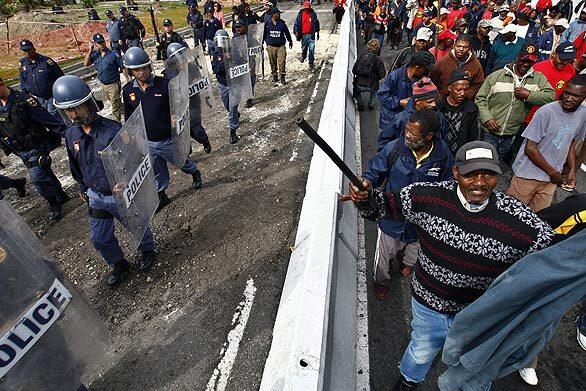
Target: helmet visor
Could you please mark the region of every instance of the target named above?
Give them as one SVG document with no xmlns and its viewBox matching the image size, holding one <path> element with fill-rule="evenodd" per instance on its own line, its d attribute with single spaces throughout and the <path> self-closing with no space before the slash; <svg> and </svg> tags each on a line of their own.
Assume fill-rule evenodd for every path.
<svg viewBox="0 0 586 391">
<path fill-rule="evenodd" d="M 79 126 L 83 125 L 87 125 L 91 123 L 97 119 L 98 113 L 100 110 L 97 103 L 93 97 L 88 100 L 84 102 L 79 105 L 62 109 L 58 109 L 59 113 L 63 119 L 66 125 L 71 126 L 75 125 Z"/>
</svg>

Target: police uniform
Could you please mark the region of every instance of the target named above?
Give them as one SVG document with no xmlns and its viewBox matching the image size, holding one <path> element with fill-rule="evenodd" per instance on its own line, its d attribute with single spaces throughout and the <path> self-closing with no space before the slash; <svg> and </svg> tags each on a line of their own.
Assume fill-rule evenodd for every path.
<svg viewBox="0 0 586 391">
<path fill-rule="evenodd" d="M 200 11 L 196 9 L 191 9 L 187 16 L 187 21 L 189 25 L 193 28 L 194 32 L 194 45 L 198 46 L 200 41 L 205 51 L 206 46 L 206 42 L 203 29 L 204 23 L 204 18 Z"/>
<path fill-rule="evenodd" d="M 127 47 L 141 47 L 140 39 L 146 35 L 146 31 L 144 26 L 136 16 L 130 14 L 126 17 L 122 16 L 119 20 L 119 24 L 121 39 Z"/>
<path fill-rule="evenodd" d="M 48 201 L 50 205 L 57 205 L 68 200 L 68 196 L 64 191 L 60 182 L 50 168 L 50 151 L 59 145 L 66 126 L 44 108 L 40 104 L 34 97 L 28 97 L 20 92 L 11 89 L 6 105 L 0 102 L 0 146 L 7 155 L 14 153 L 20 157 L 29 171 L 31 181 L 37 189 L 40 195 Z"/>
<path fill-rule="evenodd" d="M 123 95 L 125 119 L 127 120 L 141 103 L 146 127 L 146 131 L 153 168 L 158 192 L 164 192 L 169 186 L 169 174 L 167 162 L 173 162 L 173 146 L 169 99 L 168 80 L 158 76 L 151 75 L 147 88 L 143 91 L 136 80 L 128 82 L 123 88 Z M 188 157 L 181 171 L 188 174 L 195 175 L 199 174 L 196 163 Z"/>
<path fill-rule="evenodd" d="M 166 55 L 167 47 L 172 43 L 179 43 L 188 49 L 188 46 L 186 42 L 180 34 L 174 31 L 169 35 L 165 33 L 160 35 L 160 43 L 157 47 L 157 60 L 167 60 L 167 53 Z"/>
<path fill-rule="evenodd" d="M 20 90 L 25 93 L 36 97 L 40 104 L 52 114 L 57 113 L 52 102 L 52 87 L 55 81 L 64 74 L 62 70 L 56 62 L 50 58 L 37 53 L 37 57 L 34 62 L 27 57 L 20 58 L 19 72 Z"/>
<path fill-rule="evenodd" d="M 65 136 L 70 168 L 73 177 L 79 184 L 79 192 L 87 194 L 90 209 L 89 218 L 92 242 L 94 246 L 108 264 L 113 266 L 124 259 L 124 254 L 115 235 L 114 218 L 121 221 L 117 206 L 99 153 L 108 147 L 122 127 L 118 122 L 100 116 L 92 122 L 89 134 L 85 133 L 80 126 L 72 126 L 67 129 Z M 154 242 L 152 230 L 148 227 L 138 247 L 141 252 L 149 252 L 154 250 Z"/>
<path fill-rule="evenodd" d="M 239 128 L 239 122 L 240 114 L 238 110 L 238 105 L 231 106 L 229 99 L 229 87 L 227 86 L 226 71 L 223 52 L 219 49 L 215 49 L 212 55 L 212 69 L 217 79 L 223 105 L 228 112 L 229 120 L 229 126 L 232 131 L 234 131 Z"/>
</svg>

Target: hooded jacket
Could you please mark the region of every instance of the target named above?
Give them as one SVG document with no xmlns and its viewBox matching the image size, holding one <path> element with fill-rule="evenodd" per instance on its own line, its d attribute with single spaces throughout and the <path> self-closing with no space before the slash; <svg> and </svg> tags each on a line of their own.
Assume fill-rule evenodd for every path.
<svg viewBox="0 0 586 391">
<path fill-rule="evenodd" d="M 390 125 L 391 121 L 395 115 L 403 111 L 403 107 L 399 103 L 401 99 L 407 98 L 412 95 L 412 87 L 413 81 L 410 80 L 407 75 L 407 69 L 408 65 L 407 64 L 394 71 L 390 72 L 384 80 L 377 94 L 381 103 L 379 127 L 383 131 Z"/>
<path fill-rule="evenodd" d="M 459 70 L 468 73 L 470 78 L 471 84 L 466 96 L 470 99 L 474 99 L 484 80 L 484 72 L 481 63 L 476 57 L 475 53 L 471 52 L 466 60 L 461 62 L 455 57 L 454 50 L 451 50 L 449 54 L 445 56 L 436 63 L 431 70 L 430 77 L 442 95 L 446 95 L 449 93 L 448 88 L 448 83 L 450 76 L 454 70 Z"/>
<path fill-rule="evenodd" d="M 533 105 L 541 106 L 555 100 L 555 92 L 543 74 L 536 72 L 531 68 L 523 78 L 519 78 L 513 71 L 513 64 L 508 64 L 502 69 L 498 70 L 487 76 L 476 97 L 475 102 L 479 109 L 479 128 L 484 131 L 488 131 L 484 124 L 489 120 L 494 118 L 500 125 L 500 131 L 496 134 L 500 136 L 507 135 L 516 135 L 528 112 Z M 530 90 L 530 95 L 525 101 L 515 98 L 513 90 L 517 85 Z"/>
</svg>

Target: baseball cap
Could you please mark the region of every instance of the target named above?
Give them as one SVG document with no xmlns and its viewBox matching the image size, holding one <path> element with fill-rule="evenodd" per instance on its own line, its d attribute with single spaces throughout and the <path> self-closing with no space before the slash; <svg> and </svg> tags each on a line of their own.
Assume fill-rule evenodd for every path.
<svg viewBox="0 0 586 391">
<path fill-rule="evenodd" d="M 99 33 L 97 33 L 93 35 L 92 40 L 96 43 L 101 43 L 105 42 L 105 39 L 103 35 Z"/>
<path fill-rule="evenodd" d="M 563 42 L 558 45 L 555 50 L 555 53 L 558 55 L 559 59 L 566 61 L 567 60 L 574 60 L 576 56 L 576 49 L 574 45 L 570 42 Z"/>
<path fill-rule="evenodd" d="M 493 145 L 483 141 L 473 141 L 467 143 L 460 147 L 456 153 L 455 160 L 455 165 L 458 169 L 459 173 L 464 175 L 477 170 L 486 170 L 502 174 L 499 164 L 498 155 Z"/>
<path fill-rule="evenodd" d="M 517 60 L 530 60 L 534 62 L 537 61 L 538 56 L 537 55 L 537 47 L 535 44 L 529 43 L 531 44 L 525 44 L 517 56 Z"/>
<path fill-rule="evenodd" d="M 273 7 L 271 11 L 273 13 L 281 14 L 281 10 L 276 7 Z"/>
<path fill-rule="evenodd" d="M 457 35 L 455 33 L 448 29 L 443 30 L 438 36 L 438 40 L 453 39 L 454 41 L 457 37 Z"/>
<path fill-rule="evenodd" d="M 121 13 L 128 10 L 127 9 L 125 6 L 121 6 L 119 9 L 120 14 Z"/>
<path fill-rule="evenodd" d="M 492 29 L 493 28 L 490 22 L 491 21 L 487 19 L 483 19 L 478 23 L 478 27 L 484 28 L 488 28 Z"/>
<path fill-rule="evenodd" d="M 454 70 L 451 74 L 448 81 L 448 85 L 460 80 L 465 80 L 470 81 L 471 79 L 468 73 L 460 70 Z"/>
<path fill-rule="evenodd" d="M 34 47 L 33 43 L 29 40 L 25 39 L 21 41 L 20 42 L 20 50 L 25 51 L 27 51 Z"/>
<path fill-rule="evenodd" d="M 110 10 L 106 10 L 105 15 L 109 16 L 113 14 L 114 13 Z"/>
<path fill-rule="evenodd" d="M 504 11 L 509 12 L 510 10 L 509 6 L 508 5 L 504 5 L 499 8 L 498 13 L 500 13 Z"/>
<path fill-rule="evenodd" d="M 523 12 L 517 12 L 517 14 L 516 15 L 519 20 L 529 21 L 530 19 L 529 15 L 527 13 Z"/>
<path fill-rule="evenodd" d="M 499 31 L 499 34 L 504 34 L 502 35 L 509 33 L 517 33 L 518 30 L 516 25 L 509 23 L 508 25 L 503 28 Z"/>
<path fill-rule="evenodd" d="M 416 40 L 423 40 L 428 41 L 430 40 L 432 35 L 433 35 L 433 31 L 431 29 L 424 27 L 422 27 L 417 31 Z"/>
<path fill-rule="evenodd" d="M 423 14 L 423 16 L 429 17 L 433 16 L 433 13 L 430 11 L 425 11 Z"/>
<path fill-rule="evenodd" d="M 440 10 L 440 15 L 448 14 L 450 13 L 448 9 L 444 7 L 443 6 Z"/>
<path fill-rule="evenodd" d="M 310 8 L 311 8 L 311 2 L 309 1 L 304 1 L 303 3 L 303 7 L 307 9 Z"/>
<path fill-rule="evenodd" d="M 440 94 L 436 86 L 429 77 L 424 77 L 413 84 L 413 92 L 412 97 L 416 100 L 429 99 Z"/>
<path fill-rule="evenodd" d="M 165 26 L 172 26 L 173 24 L 173 23 L 170 19 L 166 19 L 164 20 L 162 25 Z"/>
<path fill-rule="evenodd" d="M 570 27 L 570 26 L 567 19 L 563 18 L 559 18 L 554 24 L 554 26 L 560 26 L 565 28 L 566 29 Z"/>
</svg>

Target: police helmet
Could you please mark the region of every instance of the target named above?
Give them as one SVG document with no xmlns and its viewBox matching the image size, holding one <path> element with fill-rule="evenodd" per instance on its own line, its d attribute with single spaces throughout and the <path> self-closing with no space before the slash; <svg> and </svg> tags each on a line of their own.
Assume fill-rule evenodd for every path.
<svg viewBox="0 0 586 391">
<path fill-rule="evenodd" d="M 219 29 L 215 34 L 214 39 L 214 43 L 216 47 L 224 49 L 224 50 L 228 50 L 230 46 L 230 39 L 228 33 L 223 29 Z"/>
<path fill-rule="evenodd" d="M 53 85 L 52 89 L 54 105 L 58 110 L 67 125 L 85 125 L 90 123 L 97 119 L 100 110 L 98 104 L 94 98 L 90 88 L 82 79 L 77 76 L 71 75 L 66 75 L 57 79 Z"/>
<path fill-rule="evenodd" d="M 151 60 L 147 53 L 143 49 L 139 47 L 130 47 L 125 53 L 123 58 L 125 67 L 129 69 L 135 69 L 144 67 L 151 64 Z"/>
<path fill-rule="evenodd" d="M 166 50 L 167 58 L 171 58 L 178 53 L 183 50 L 188 49 L 180 43 L 170 43 Z"/>
</svg>

